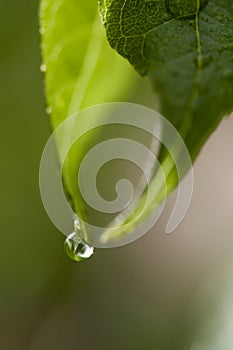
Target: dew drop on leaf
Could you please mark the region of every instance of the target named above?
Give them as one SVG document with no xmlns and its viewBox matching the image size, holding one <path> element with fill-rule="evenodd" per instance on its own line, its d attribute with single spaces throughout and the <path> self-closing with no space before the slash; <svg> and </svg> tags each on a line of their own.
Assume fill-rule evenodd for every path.
<svg viewBox="0 0 233 350">
<path fill-rule="evenodd" d="M 45 72 L 46 72 L 47 67 L 45 66 L 47 65 L 43 64 L 40 66 L 40 71 L 44 73 Z"/>
<path fill-rule="evenodd" d="M 84 261 L 88 259 L 92 256 L 94 252 L 94 248 L 85 243 L 81 241 L 80 236 L 79 238 L 78 233 L 77 231 L 72 233 L 68 236 L 67 237 L 64 244 L 65 250 L 69 258 L 70 258 L 75 261 L 79 262 Z"/>
</svg>

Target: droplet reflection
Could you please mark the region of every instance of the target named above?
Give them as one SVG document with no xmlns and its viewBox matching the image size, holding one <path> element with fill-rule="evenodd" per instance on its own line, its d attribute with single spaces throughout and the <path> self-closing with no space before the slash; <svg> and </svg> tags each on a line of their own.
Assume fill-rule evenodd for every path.
<svg viewBox="0 0 233 350">
<path fill-rule="evenodd" d="M 45 64 L 42 64 L 40 67 L 40 71 L 44 73 L 45 73 L 47 68 Z"/>
<path fill-rule="evenodd" d="M 67 254 L 72 260 L 80 262 L 88 259 L 92 256 L 94 252 L 94 248 L 83 242 L 82 242 L 78 236 L 77 232 L 73 232 L 68 236 L 67 237 L 64 244 L 65 250 Z"/>
</svg>

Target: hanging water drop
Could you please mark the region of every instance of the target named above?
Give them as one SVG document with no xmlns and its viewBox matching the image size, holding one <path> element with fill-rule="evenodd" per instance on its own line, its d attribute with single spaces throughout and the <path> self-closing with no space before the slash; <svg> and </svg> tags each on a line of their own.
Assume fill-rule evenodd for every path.
<svg viewBox="0 0 233 350">
<path fill-rule="evenodd" d="M 82 261 L 86 260 L 92 256 L 94 252 L 94 248 L 83 242 L 82 242 L 78 236 L 77 231 L 72 233 L 66 238 L 66 239 L 64 244 L 65 250 L 67 254 L 71 259 L 79 262 Z"/>
<path fill-rule="evenodd" d="M 40 71 L 44 73 L 45 72 L 46 72 L 47 67 L 45 66 L 47 65 L 43 64 L 40 66 Z"/>
</svg>

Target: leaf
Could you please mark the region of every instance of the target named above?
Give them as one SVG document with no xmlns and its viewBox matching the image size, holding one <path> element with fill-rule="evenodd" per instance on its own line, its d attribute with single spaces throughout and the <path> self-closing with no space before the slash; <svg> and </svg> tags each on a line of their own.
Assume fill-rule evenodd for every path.
<svg viewBox="0 0 233 350">
<path fill-rule="evenodd" d="M 49 109 L 51 109 L 51 122 L 54 129 L 63 121 L 68 117 L 79 110 L 96 104 L 120 99 L 132 84 L 135 84 L 136 77 L 128 66 L 110 50 L 100 23 L 96 1 L 92 0 L 88 1 L 62 0 L 42 0 L 40 14 L 41 22 L 40 31 L 42 35 L 42 48 L 43 62 L 42 69 L 46 70 L 45 74 L 46 82 L 46 93 Z M 109 83 L 116 87 L 115 89 L 109 89 Z M 126 78 L 124 80 L 120 79 L 122 75 Z"/>
<path fill-rule="evenodd" d="M 214 130 L 223 116 L 232 110 L 233 105 L 232 98 L 233 87 L 232 32 L 233 6 L 230 0 L 200 0 L 157 0 L 153 1 L 137 0 L 101 0 L 101 12 L 110 45 L 126 58 L 142 76 L 147 76 L 152 82 L 155 93 L 160 99 L 161 112 L 174 124 L 184 139 L 194 160 L 210 133 Z M 45 71 L 46 85 L 46 93 L 51 124 L 53 130 L 71 115 L 81 109 L 98 103 L 128 100 L 127 91 L 147 88 L 145 81 L 137 78 L 133 71 L 108 45 L 98 16 L 96 0 L 66 0 L 41 0 L 41 25 L 43 64 L 41 70 Z M 79 152 L 71 152 L 63 168 L 63 178 L 66 191 L 74 210 L 81 219 L 89 221 L 91 214 L 76 185 L 76 174 L 82 158 L 95 143 L 99 136 L 100 131 L 96 130 L 85 137 L 79 145 Z M 106 240 L 127 234 L 133 230 L 152 210 L 155 204 L 164 200 L 163 189 L 158 187 L 159 180 L 156 175 L 147 190 L 141 198 L 135 210 L 127 217 L 113 236 L 107 231 L 105 235 Z M 175 165 L 170 156 L 163 150 L 160 157 L 166 178 L 168 194 L 178 185 Z M 150 189 L 154 192 L 154 200 L 149 207 L 145 207 L 145 199 Z M 58 155 L 63 152 L 65 136 L 57 141 Z M 81 123 L 90 123 L 82 119 Z"/>
<path fill-rule="evenodd" d="M 121 55 L 126 58 L 142 76 L 148 76 L 152 83 L 155 93 L 159 96 L 161 113 L 178 129 L 186 144 L 194 161 L 204 143 L 220 122 L 223 116 L 231 112 L 233 107 L 233 0 L 150 0 L 100 0 L 100 10 L 110 45 Z M 166 167 L 166 174 L 169 192 L 176 186 L 175 173 L 175 164 L 172 165 L 168 154 L 164 151 L 161 157 Z M 146 192 L 136 210 L 140 212 L 147 194 Z M 140 220 L 127 227 L 127 230 L 133 230 Z M 133 212 L 126 222 L 131 222 L 135 216 Z M 124 228 L 120 228 L 118 235 L 124 234 Z M 150 207 L 145 213 L 149 213 Z"/>
<path fill-rule="evenodd" d="M 232 111 L 233 105 L 233 2 L 229 0 L 217 0 L 201 1 L 201 8 L 199 0 L 157 0 L 153 1 L 137 0 L 108 0 L 102 2 L 101 11 L 110 45 L 129 61 L 141 75 L 147 75 L 152 82 L 155 92 L 160 96 L 161 111 L 177 128 L 185 140 L 191 154 L 194 159 L 209 135 L 216 127 L 223 116 Z"/>
<path fill-rule="evenodd" d="M 98 11 L 98 5 L 96 0 L 42 0 L 40 11 L 40 27 L 43 62 L 42 69 L 45 73 L 46 93 L 48 108 L 52 130 L 56 129 L 64 120 L 80 110 L 101 103 L 119 101 L 134 101 L 134 95 L 140 85 L 147 92 L 149 90 L 147 82 L 141 79 L 127 62 L 111 49 L 107 41 L 104 29 L 102 25 Z M 66 192 L 74 211 L 82 219 L 89 222 L 92 218 L 93 212 L 91 212 L 83 199 L 77 186 L 77 172 L 83 157 L 93 146 L 100 137 L 100 130 L 94 130 L 83 138 L 75 149 L 71 151 L 63 167 L 63 181 Z M 67 135 L 62 135 L 56 142 L 57 150 L 60 157 L 64 149 L 65 140 Z M 80 120 L 80 125 L 91 126 L 91 120 Z M 94 118 L 102 118 L 100 115 Z"/>
</svg>

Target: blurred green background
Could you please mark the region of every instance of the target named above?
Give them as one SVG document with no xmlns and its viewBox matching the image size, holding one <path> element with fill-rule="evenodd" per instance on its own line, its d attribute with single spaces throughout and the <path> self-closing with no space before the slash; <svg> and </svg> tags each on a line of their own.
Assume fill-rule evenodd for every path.
<svg viewBox="0 0 233 350">
<path fill-rule="evenodd" d="M 1 272 L 0 303 L 0 349 L 13 350 L 111 349 L 134 350 L 144 349 L 173 350 L 179 349 L 202 350 L 231 350 L 233 346 L 233 254 L 233 164 L 232 160 L 233 138 L 233 118 L 226 119 L 208 142 L 195 165 L 195 183 L 193 199 L 188 213 L 180 227 L 169 237 L 163 233 L 174 198 L 171 198 L 159 223 L 151 232 L 135 243 L 118 249 L 98 250 L 92 259 L 82 264 L 73 263 L 65 255 L 63 249 L 64 236 L 55 229 L 44 211 L 39 194 L 38 175 L 40 157 L 49 134 L 49 122 L 45 110 L 43 78 L 39 68 L 41 62 L 38 29 L 38 1 L 32 0 L 0 0 L 0 25 L 1 59 L 0 63 L 1 91 L 0 97 L 1 105 L 1 219 L 0 268 Z"/>
</svg>

